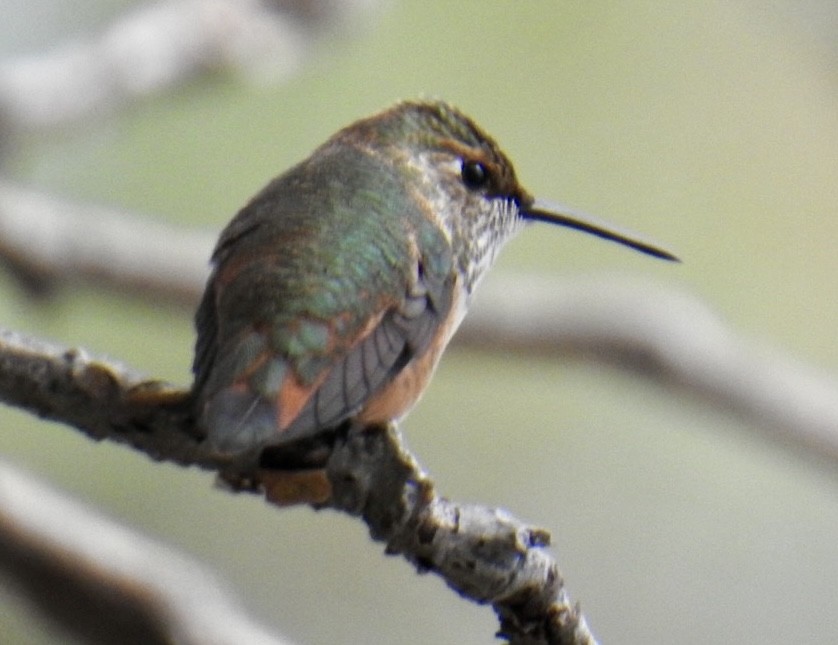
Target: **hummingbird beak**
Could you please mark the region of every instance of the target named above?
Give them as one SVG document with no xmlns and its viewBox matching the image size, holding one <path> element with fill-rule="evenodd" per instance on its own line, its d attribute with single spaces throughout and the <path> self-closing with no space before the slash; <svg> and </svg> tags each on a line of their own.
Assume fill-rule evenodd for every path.
<svg viewBox="0 0 838 645">
<path fill-rule="evenodd" d="M 619 243 L 651 256 L 670 261 L 680 261 L 677 257 L 657 244 L 645 239 L 640 235 L 629 230 L 621 228 L 596 217 L 560 204 L 538 199 L 530 199 L 521 205 L 521 215 L 524 219 L 551 223 L 582 231 L 609 240 Z"/>
</svg>

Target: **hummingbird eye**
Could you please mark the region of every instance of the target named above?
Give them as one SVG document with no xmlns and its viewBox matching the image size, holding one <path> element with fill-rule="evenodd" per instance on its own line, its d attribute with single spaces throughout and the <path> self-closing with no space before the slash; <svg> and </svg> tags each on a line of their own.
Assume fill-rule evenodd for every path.
<svg viewBox="0 0 838 645">
<path fill-rule="evenodd" d="M 477 190 L 486 187 L 489 182 L 490 176 L 486 166 L 480 162 L 469 160 L 464 160 L 462 164 L 461 175 L 464 183 L 470 190 Z"/>
</svg>

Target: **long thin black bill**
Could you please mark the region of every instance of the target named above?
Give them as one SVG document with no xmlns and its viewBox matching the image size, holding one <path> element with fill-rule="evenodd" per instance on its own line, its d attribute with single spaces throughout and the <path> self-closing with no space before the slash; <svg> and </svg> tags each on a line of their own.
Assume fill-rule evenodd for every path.
<svg viewBox="0 0 838 645">
<path fill-rule="evenodd" d="M 528 220 L 541 221 L 571 228 L 613 241 L 654 257 L 670 261 L 680 261 L 675 255 L 653 242 L 647 240 L 635 232 L 621 228 L 594 216 L 575 210 L 564 205 L 538 199 L 534 199 L 532 203 L 522 209 L 521 216 Z"/>
</svg>

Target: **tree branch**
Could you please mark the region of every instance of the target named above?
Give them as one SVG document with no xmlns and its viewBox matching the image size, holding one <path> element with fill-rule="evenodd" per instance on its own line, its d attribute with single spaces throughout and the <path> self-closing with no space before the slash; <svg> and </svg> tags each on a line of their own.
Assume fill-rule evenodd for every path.
<svg viewBox="0 0 838 645">
<path fill-rule="evenodd" d="M 501 619 L 501 633 L 513 643 L 523 645 L 595 642 L 580 612 L 569 603 L 557 566 L 545 548 L 550 538 L 546 531 L 525 526 L 503 511 L 451 502 L 436 496 L 432 483 L 402 443 L 395 428 L 352 427 L 330 439 L 328 455 L 322 456 L 323 445 L 311 447 L 319 465 L 307 470 L 282 471 L 272 470 L 241 471 L 241 464 L 229 464 L 207 451 L 190 413 L 188 392 L 159 382 L 144 380 L 131 370 L 115 363 L 92 359 L 80 350 L 68 350 L 29 339 L 11 332 L 0 333 L 0 400 L 75 427 L 96 439 L 108 439 L 127 444 L 155 458 L 217 470 L 230 481 L 262 492 L 274 504 L 310 500 L 317 507 L 329 507 L 364 518 L 374 539 L 385 542 L 389 553 L 399 553 L 421 570 L 437 573 L 462 595 L 480 603 L 491 603 Z M 303 462 L 311 460 L 304 449 Z"/>
<path fill-rule="evenodd" d="M 448 585 L 465 597 L 482 604 L 492 604 L 500 620 L 500 634 L 515 645 L 596 643 L 578 607 L 571 605 L 555 561 L 546 549 L 551 538 L 546 530 L 527 526 L 502 510 L 456 503 L 437 495 L 431 482 L 404 446 L 395 427 L 385 428 L 354 428 L 337 443 L 327 466 L 327 474 L 334 491 L 329 506 L 364 518 L 374 539 L 386 542 L 388 553 L 403 555 L 422 572 L 433 572 L 443 577 Z"/>
<path fill-rule="evenodd" d="M 201 437 L 192 424 L 187 392 L 161 382 L 145 380 L 128 368 L 115 363 L 91 358 L 82 350 L 61 348 L 5 330 L 0 330 L 0 401 L 23 408 L 42 417 L 67 424 L 81 430 L 95 440 L 107 439 L 130 445 L 156 459 L 211 468 L 217 468 L 217 460 L 200 448 Z"/>
</svg>

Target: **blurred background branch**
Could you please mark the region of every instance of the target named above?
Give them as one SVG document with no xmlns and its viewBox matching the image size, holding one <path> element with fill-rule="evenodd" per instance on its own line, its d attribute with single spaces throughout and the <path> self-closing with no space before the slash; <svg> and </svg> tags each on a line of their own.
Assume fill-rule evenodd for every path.
<svg viewBox="0 0 838 645">
<path fill-rule="evenodd" d="M 0 180 L 0 259 L 24 288 L 36 295 L 47 293 L 60 286 L 85 281 L 105 287 L 131 292 L 136 295 L 173 300 L 189 308 L 195 307 L 209 272 L 208 262 L 217 234 L 180 229 L 151 218 L 90 205 L 72 203 Z"/>
<path fill-rule="evenodd" d="M 734 412 L 749 422 L 754 430 L 804 454 L 832 471 L 838 464 L 838 383 L 832 376 L 757 343 L 726 323 L 707 305 L 690 294 L 639 279 L 608 277 L 558 280 L 536 275 L 506 274 L 485 289 L 457 341 L 476 347 L 510 349 L 542 356 L 567 357 L 576 355 L 609 363 L 659 381 L 662 385 L 680 388 L 714 406 Z"/>
<path fill-rule="evenodd" d="M 49 52 L 0 63 L 0 123 L 13 131 L 38 130 L 99 118 L 136 100 L 182 86 L 200 75 L 227 72 L 263 81 L 282 82 L 295 74 L 310 55 L 311 43 L 330 29 L 332 34 L 357 19 L 357 14 L 370 8 L 376 0 L 159 0 L 138 7 L 117 18 L 98 35 L 59 46 Z"/>
<path fill-rule="evenodd" d="M 5 581 L 13 584 L 57 626 L 85 642 L 148 645 L 177 643 L 183 645 L 229 645 L 235 643 L 258 645 L 279 645 L 290 642 L 271 634 L 247 616 L 213 575 L 186 557 L 84 507 L 7 464 L 0 464 L 0 567 Z"/>
</svg>

